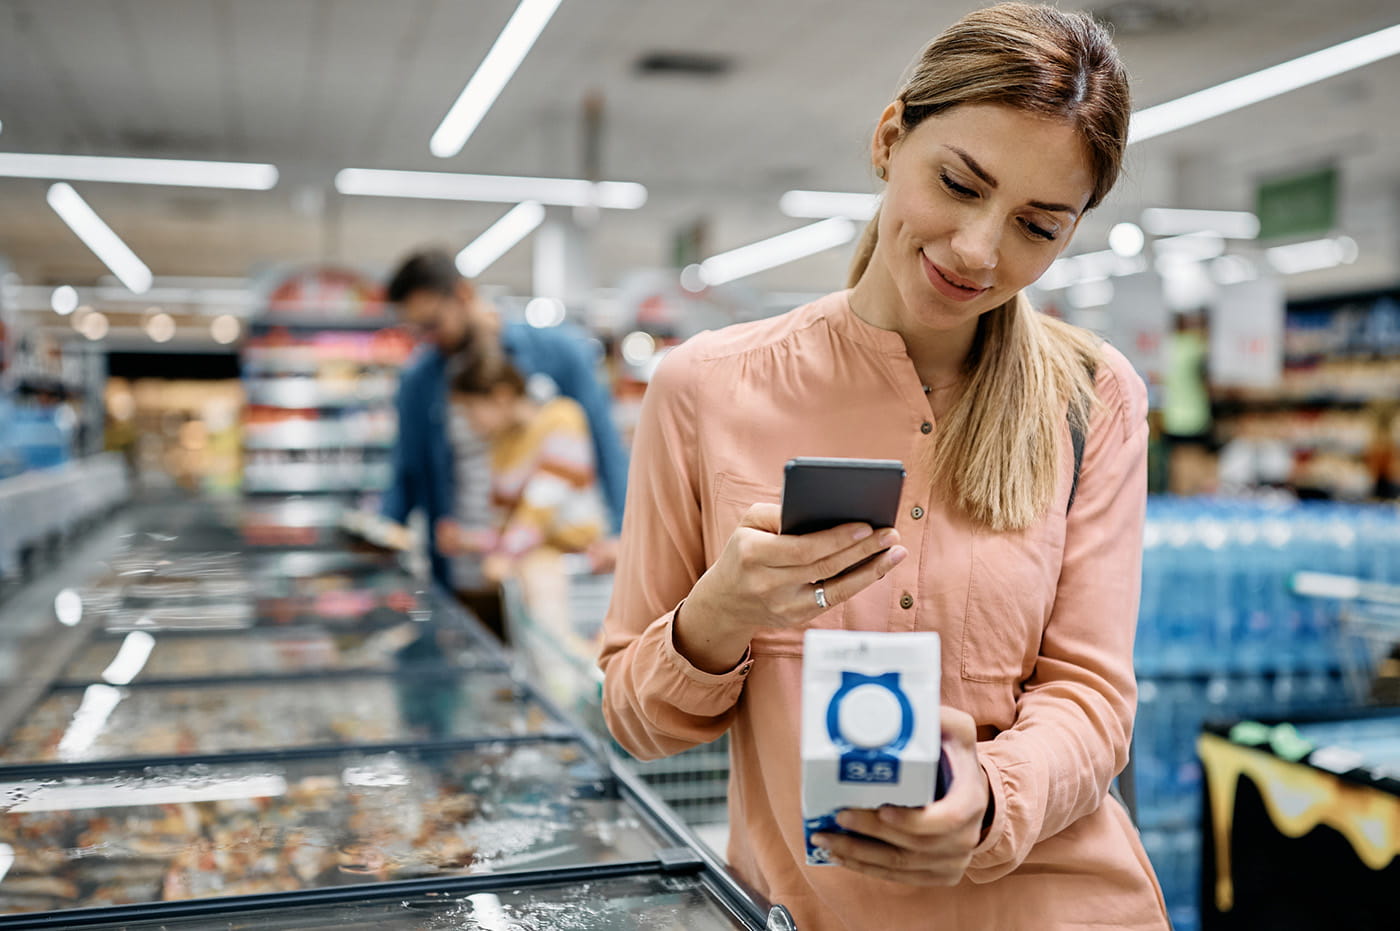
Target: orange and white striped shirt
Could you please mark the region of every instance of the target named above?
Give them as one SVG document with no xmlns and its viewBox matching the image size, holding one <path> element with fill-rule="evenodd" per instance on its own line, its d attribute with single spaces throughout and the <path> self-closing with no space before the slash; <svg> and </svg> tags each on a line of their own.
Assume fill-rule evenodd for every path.
<svg viewBox="0 0 1400 931">
<path fill-rule="evenodd" d="M 605 514 L 598 485 L 591 436 L 585 411 L 577 402 L 562 396 L 542 404 L 537 414 L 522 429 L 506 433 L 491 443 L 492 479 L 492 504 L 498 514 L 499 541 L 497 551 L 514 558 L 544 545 L 566 552 L 579 552 L 604 534 Z"/>
</svg>

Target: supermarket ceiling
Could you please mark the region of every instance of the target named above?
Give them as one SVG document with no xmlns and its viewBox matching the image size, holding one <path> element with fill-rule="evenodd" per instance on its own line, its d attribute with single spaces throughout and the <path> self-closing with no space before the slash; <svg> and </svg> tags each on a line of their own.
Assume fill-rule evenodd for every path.
<svg viewBox="0 0 1400 931">
<path fill-rule="evenodd" d="M 356 198 L 335 193 L 333 175 L 348 166 L 582 178 L 587 168 L 582 102 L 592 92 L 604 101 L 596 163 L 602 178 L 644 183 L 651 194 L 643 210 L 605 212 L 593 233 L 598 284 L 613 285 L 626 270 L 669 264 L 677 231 L 702 219 L 709 254 L 803 225 L 778 211 L 779 195 L 790 189 L 874 191 L 866 156 L 868 135 L 904 68 L 928 37 L 975 4 L 897 0 L 565 0 L 520 68 L 459 154 L 443 160 L 429 153 L 429 137 L 517 5 L 509 0 L 0 0 L 0 152 L 143 156 L 269 162 L 281 171 L 277 187 L 261 193 L 79 182 L 74 186 L 157 275 L 243 275 L 267 262 L 334 260 L 381 272 L 402 252 L 425 241 L 464 246 L 505 212 L 506 205 Z M 1249 209 L 1258 180 L 1329 163 L 1341 168 L 1341 222 L 1362 248 L 1343 280 L 1391 282 L 1400 259 L 1400 57 L 1394 57 L 1133 147 L 1120 189 L 1082 228 L 1076 250 L 1102 249 L 1107 227 L 1152 205 Z M 1097 0 L 1084 5 L 1113 18 L 1140 108 L 1394 24 L 1395 4 L 1361 0 Z M 90 283 L 107 273 L 45 204 L 46 181 L 0 178 L 0 251 L 30 283 Z M 840 286 L 847 254 L 839 249 L 761 274 L 753 282 L 765 288 L 812 291 Z M 530 250 L 522 245 L 501 259 L 484 277 L 522 292 L 530 288 Z M 638 62 L 657 56 L 701 68 L 647 70 Z M 1302 284 L 1326 289 L 1329 273 L 1317 272 Z"/>
</svg>

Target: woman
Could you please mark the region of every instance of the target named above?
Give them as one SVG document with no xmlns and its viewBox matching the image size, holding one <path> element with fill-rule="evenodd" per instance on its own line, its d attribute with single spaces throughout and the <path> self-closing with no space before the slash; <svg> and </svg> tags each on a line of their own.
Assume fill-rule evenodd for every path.
<svg viewBox="0 0 1400 931">
<path fill-rule="evenodd" d="M 448 379 L 452 403 L 464 415 L 474 433 L 490 445 L 492 505 L 500 517 L 495 528 L 484 534 L 461 528 L 447 518 L 439 522 L 437 532 L 446 553 L 478 552 L 484 554 L 482 572 L 491 582 L 501 582 L 521 559 L 543 546 L 562 552 L 582 552 L 603 536 L 605 515 L 597 481 L 587 416 L 577 401 L 561 396 L 542 403 L 529 397 L 525 380 L 500 351 L 482 350 L 455 359 Z"/>
<path fill-rule="evenodd" d="M 640 758 L 660 757 L 731 733 L 730 864 L 763 894 L 789 906 L 803 931 L 826 929 L 1168 927 L 1160 892 L 1129 817 L 1107 793 L 1127 758 L 1135 701 L 1132 655 L 1145 503 L 1146 390 L 1122 355 L 1080 331 L 1035 313 L 1021 294 L 1063 252 L 1082 215 L 1105 198 L 1119 171 L 1130 115 L 1126 75 L 1106 34 L 1088 16 L 1008 3 L 972 13 L 933 41 L 877 125 L 871 147 L 872 169 L 886 184 L 882 205 L 858 249 L 849 288 L 779 317 L 700 335 L 670 353 L 650 386 L 636 435 L 627 517 L 603 653 L 606 716 L 616 740 Z M 954 776 L 948 795 L 922 808 L 845 812 L 841 824 L 868 837 L 821 838 L 844 868 L 805 866 L 798 754 L 802 632 L 808 627 L 939 631 L 943 646 L 943 738 Z M 778 534 L 782 463 L 798 455 L 900 459 L 909 472 L 896 528 L 848 526 L 803 536 Z M 842 569 L 881 549 L 884 555 L 838 579 Z M 1073 449 L 1075 433 L 1085 438 L 1079 471 Z"/>
</svg>

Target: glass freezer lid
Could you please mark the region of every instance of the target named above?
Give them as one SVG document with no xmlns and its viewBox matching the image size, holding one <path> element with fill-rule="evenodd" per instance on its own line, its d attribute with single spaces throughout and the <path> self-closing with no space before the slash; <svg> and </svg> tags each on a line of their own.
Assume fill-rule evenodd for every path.
<svg viewBox="0 0 1400 931">
<path fill-rule="evenodd" d="M 277 675 L 305 672 L 400 671 L 437 663 L 468 669 L 503 666 L 504 660 L 491 655 L 463 630 L 402 620 L 378 629 L 345 629 L 319 625 L 248 629 L 237 632 L 140 629 L 97 635 L 62 671 L 59 678 L 67 684 L 103 682 L 147 682 L 176 679 Z"/>
<path fill-rule="evenodd" d="M 269 893 L 402 880 L 650 861 L 671 844 L 632 801 L 620 795 L 597 760 L 574 742 L 503 742 L 456 750 L 334 754 L 291 761 L 206 765 L 172 765 L 64 779 L 38 779 L 0 783 L 0 841 L 11 849 L 11 864 L 0 880 L 0 914 Z"/>
<path fill-rule="evenodd" d="M 133 920 L 82 926 L 97 931 L 225 931 L 248 929 L 271 931 L 318 931 L 322 929 L 348 929 L 352 931 L 615 931 L 729 931 L 755 928 L 725 906 L 701 876 L 651 874 L 589 879 L 523 888 L 506 886 L 498 891 L 406 896 L 380 900 L 333 904 L 292 905 L 266 910 L 230 912 L 219 916 Z"/>
<path fill-rule="evenodd" d="M 73 762 L 325 746 L 345 746 L 569 732 L 542 704 L 521 696 L 519 687 L 504 672 L 472 671 L 463 673 L 419 673 L 405 677 L 373 675 L 164 686 L 160 685 L 63 687 L 53 689 L 21 719 L 0 747 L 0 763 Z"/>
</svg>

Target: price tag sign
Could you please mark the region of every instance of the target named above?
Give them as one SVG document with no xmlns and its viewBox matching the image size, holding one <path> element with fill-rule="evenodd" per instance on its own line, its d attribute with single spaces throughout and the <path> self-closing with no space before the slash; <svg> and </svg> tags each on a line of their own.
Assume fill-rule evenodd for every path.
<svg viewBox="0 0 1400 931">
<path fill-rule="evenodd" d="M 1285 304 L 1282 284 L 1275 278 L 1265 278 L 1223 286 L 1210 309 L 1210 375 L 1213 385 L 1266 388 L 1278 386 L 1282 371 Z"/>
<path fill-rule="evenodd" d="M 1171 314 L 1165 299 L 1161 277 L 1154 272 L 1146 272 L 1112 279 L 1114 295 L 1108 309 L 1105 334 L 1114 347 L 1123 353 L 1150 388 L 1162 384 L 1166 362 L 1166 343 L 1171 324 Z"/>
</svg>

